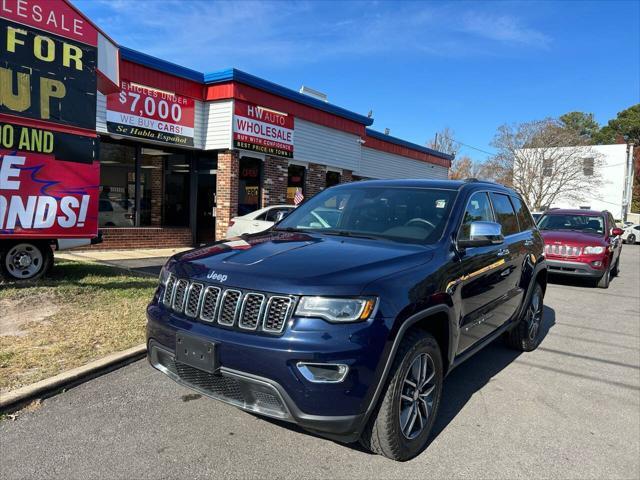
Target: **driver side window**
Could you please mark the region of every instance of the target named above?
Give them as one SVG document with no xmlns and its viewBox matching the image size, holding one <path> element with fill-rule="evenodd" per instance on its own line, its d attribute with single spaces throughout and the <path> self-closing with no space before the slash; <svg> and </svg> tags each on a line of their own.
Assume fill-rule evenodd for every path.
<svg viewBox="0 0 640 480">
<path fill-rule="evenodd" d="M 463 220 L 459 233 L 458 240 L 470 240 L 470 226 L 472 222 L 479 221 L 494 221 L 493 213 L 491 207 L 487 193 L 483 192 L 479 192 L 472 195 L 468 201 Z"/>
</svg>

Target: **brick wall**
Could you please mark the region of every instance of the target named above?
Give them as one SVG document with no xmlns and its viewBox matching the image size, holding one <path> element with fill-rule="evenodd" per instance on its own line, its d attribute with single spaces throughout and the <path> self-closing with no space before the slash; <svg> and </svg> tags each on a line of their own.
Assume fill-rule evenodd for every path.
<svg viewBox="0 0 640 480">
<path fill-rule="evenodd" d="M 217 208 L 216 211 L 216 239 L 221 239 L 225 237 L 229 224 L 229 220 L 233 217 L 237 216 L 238 200 L 238 190 L 239 160 L 237 151 L 226 151 L 218 153 L 218 161 L 216 181 Z"/>
<path fill-rule="evenodd" d="M 354 181 L 353 176 L 353 174 L 351 170 L 342 170 L 342 174 L 340 179 L 340 183 L 349 183 Z"/>
<path fill-rule="evenodd" d="M 286 158 L 266 156 L 263 166 L 262 204 L 263 207 L 280 204 L 286 204 L 287 183 L 288 173 L 288 162 Z"/>
<path fill-rule="evenodd" d="M 137 228 L 100 228 L 103 235 L 103 242 L 99 244 L 86 247 L 92 249 L 120 249 L 143 248 L 187 247 L 192 246 L 192 237 L 190 228 Z"/>
<path fill-rule="evenodd" d="M 313 163 L 309 163 L 306 174 L 305 187 L 305 198 L 310 198 L 324 189 L 326 185 L 326 166 Z"/>
</svg>

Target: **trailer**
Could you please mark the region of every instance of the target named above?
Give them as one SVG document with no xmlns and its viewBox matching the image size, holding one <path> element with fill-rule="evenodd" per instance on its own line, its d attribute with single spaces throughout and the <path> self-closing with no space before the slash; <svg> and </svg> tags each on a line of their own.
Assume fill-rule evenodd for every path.
<svg viewBox="0 0 640 480">
<path fill-rule="evenodd" d="M 112 93 L 119 90 L 118 47 L 66 0 L 3 0 L 0 10 L 0 275 L 4 280 L 25 281 L 42 277 L 53 264 L 53 251 L 99 243 L 98 216 L 100 169 L 98 158 L 99 141 L 96 132 L 96 106 L 97 92 Z"/>
</svg>

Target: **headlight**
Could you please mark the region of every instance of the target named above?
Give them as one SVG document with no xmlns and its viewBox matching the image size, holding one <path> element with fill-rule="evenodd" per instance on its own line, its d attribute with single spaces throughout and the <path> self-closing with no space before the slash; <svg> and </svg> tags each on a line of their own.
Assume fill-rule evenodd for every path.
<svg viewBox="0 0 640 480">
<path fill-rule="evenodd" d="M 600 254 L 604 252 L 604 247 L 600 246 L 588 246 L 583 248 L 583 254 L 587 255 L 594 254 Z"/>
<path fill-rule="evenodd" d="M 331 322 L 351 322 L 365 320 L 369 318 L 373 312 L 376 304 L 376 299 L 372 298 L 343 298 L 321 297 L 302 297 L 296 310 L 296 315 L 307 317 L 319 317 L 327 320 Z"/>
</svg>

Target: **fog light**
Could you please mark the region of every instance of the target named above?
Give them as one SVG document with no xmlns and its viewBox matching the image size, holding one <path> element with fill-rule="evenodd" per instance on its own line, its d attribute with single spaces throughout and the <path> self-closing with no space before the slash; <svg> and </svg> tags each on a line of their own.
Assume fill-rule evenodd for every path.
<svg viewBox="0 0 640 480">
<path fill-rule="evenodd" d="M 315 363 L 297 362 L 297 368 L 308 381 L 315 383 L 338 383 L 343 381 L 347 374 L 349 369 L 348 365 L 341 364 Z"/>
<path fill-rule="evenodd" d="M 593 265 L 591 266 L 597 267 L 601 267 L 602 265 L 602 261 L 594 261 L 590 263 Z"/>
</svg>

